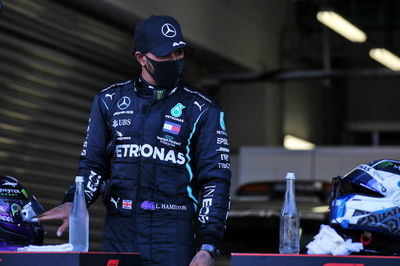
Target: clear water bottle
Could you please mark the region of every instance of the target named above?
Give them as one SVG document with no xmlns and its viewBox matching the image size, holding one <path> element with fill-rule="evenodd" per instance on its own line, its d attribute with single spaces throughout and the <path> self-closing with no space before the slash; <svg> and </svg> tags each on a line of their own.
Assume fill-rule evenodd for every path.
<svg viewBox="0 0 400 266">
<path fill-rule="evenodd" d="M 299 232 L 300 216 L 298 211 L 296 207 L 295 198 L 295 173 L 287 173 L 286 178 L 286 188 L 284 201 L 280 216 L 280 231 L 279 254 L 299 254 L 300 248 L 300 239 Z"/>
<path fill-rule="evenodd" d="M 76 188 L 74 196 L 73 205 L 70 213 L 69 222 L 69 241 L 73 246 L 73 251 L 78 252 L 87 252 L 89 247 L 89 217 L 84 195 L 83 182 L 83 176 L 77 176 L 75 180 L 76 184 Z"/>
</svg>

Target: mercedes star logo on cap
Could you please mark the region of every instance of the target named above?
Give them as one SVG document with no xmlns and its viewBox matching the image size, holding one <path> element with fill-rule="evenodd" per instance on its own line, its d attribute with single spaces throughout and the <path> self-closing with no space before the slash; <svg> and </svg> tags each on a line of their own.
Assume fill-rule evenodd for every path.
<svg viewBox="0 0 400 266">
<path fill-rule="evenodd" d="M 176 29 L 169 23 L 167 23 L 162 26 L 161 31 L 163 35 L 169 38 L 175 37 L 176 35 Z"/>
</svg>

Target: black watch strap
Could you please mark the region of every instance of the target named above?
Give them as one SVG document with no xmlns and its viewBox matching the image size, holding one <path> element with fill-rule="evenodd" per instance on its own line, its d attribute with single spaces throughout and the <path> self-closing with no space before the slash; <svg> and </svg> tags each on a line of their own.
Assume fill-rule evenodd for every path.
<svg viewBox="0 0 400 266">
<path fill-rule="evenodd" d="M 211 256 L 212 257 L 214 258 L 219 256 L 220 254 L 220 252 L 214 245 L 210 244 L 202 244 L 200 248 L 200 250 L 206 250 Z"/>
</svg>

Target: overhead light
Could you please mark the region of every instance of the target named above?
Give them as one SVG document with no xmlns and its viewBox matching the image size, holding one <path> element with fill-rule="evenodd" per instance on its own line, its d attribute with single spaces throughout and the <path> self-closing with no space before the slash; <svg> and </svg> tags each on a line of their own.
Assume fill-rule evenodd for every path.
<svg viewBox="0 0 400 266">
<path fill-rule="evenodd" d="M 311 208 L 311 211 L 315 213 L 328 213 L 329 211 L 329 206 L 327 205 L 323 205 L 325 206 L 319 206 Z"/>
<path fill-rule="evenodd" d="M 361 30 L 352 24 L 340 15 L 333 11 L 319 11 L 317 14 L 317 19 L 322 23 L 344 37 L 353 42 L 365 42 L 367 38 L 366 34 Z"/>
<path fill-rule="evenodd" d="M 382 48 L 373 48 L 375 49 L 370 49 L 369 53 L 370 57 L 382 64 L 388 68 L 394 71 L 400 71 L 400 58 L 391 52 L 386 49 Z"/>
<path fill-rule="evenodd" d="M 286 135 L 284 138 L 284 146 L 286 149 L 293 150 L 311 150 L 315 148 L 315 144 L 297 137 L 290 135 Z"/>
</svg>

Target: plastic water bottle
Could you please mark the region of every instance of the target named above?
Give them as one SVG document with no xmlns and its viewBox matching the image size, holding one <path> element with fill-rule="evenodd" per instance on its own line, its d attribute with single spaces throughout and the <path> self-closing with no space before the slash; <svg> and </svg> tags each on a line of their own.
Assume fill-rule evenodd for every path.
<svg viewBox="0 0 400 266">
<path fill-rule="evenodd" d="M 73 251 L 78 252 L 87 252 L 89 247 L 89 217 L 84 195 L 83 182 L 83 176 L 77 176 L 75 180 L 76 184 L 76 188 L 74 196 L 73 205 L 70 213 L 69 222 L 69 241 L 73 246 Z"/>
<path fill-rule="evenodd" d="M 286 188 L 284 201 L 280 216 L 280 231 L 279 254 L 299 254 L 300 248 L 299 244 L 300 240 L 299 231 L 300 217 L 299 213 L 296 207 L 295 198 L 295 173 L 287 173 L 286 178 Z"/>
</svg>

